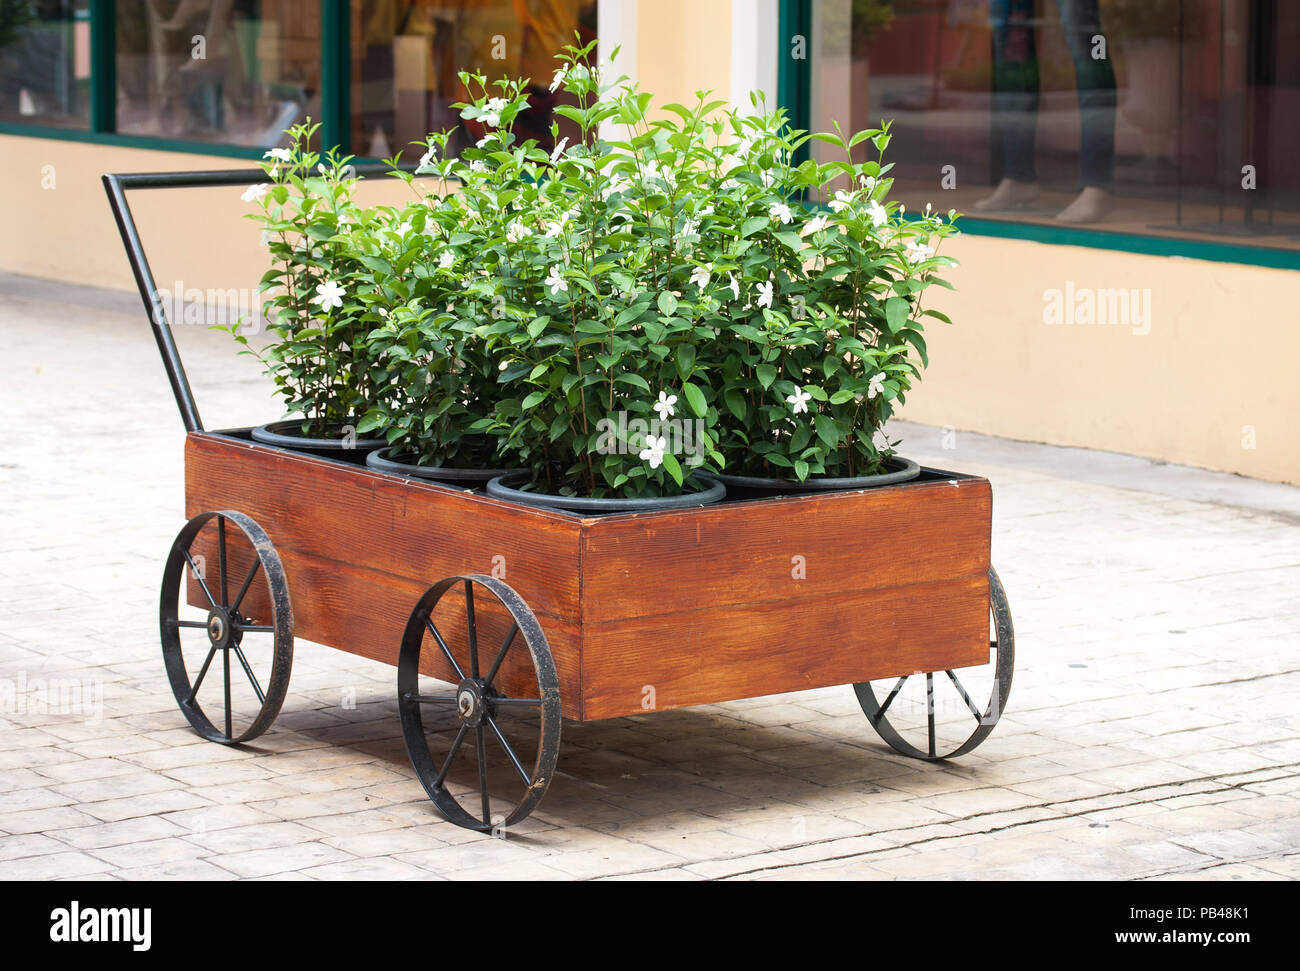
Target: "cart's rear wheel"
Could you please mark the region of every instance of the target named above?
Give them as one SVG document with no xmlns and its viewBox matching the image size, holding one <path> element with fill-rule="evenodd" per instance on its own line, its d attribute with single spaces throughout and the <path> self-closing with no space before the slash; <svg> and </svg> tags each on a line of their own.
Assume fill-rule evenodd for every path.
<svg viewBox="0 0 1300 971">
<path fill-rule="evenodd" d="M 293 618 L 283 566 L 266 533 L 250 518 L 235 511 L 203 512 L 190 520 L 175 539 L 166 564 L 161 590 L 160 619 L 162 650 L 168 678 L 181 711 L 201 737 L 221 744 L 237 744 L 259 736 L 273 723 L 285 698 L 292 664 Z M 200 606 L 191 606 L 183 583 L 187 572 L 197 589 Z M 221 712 L 215 725 L 204 709 Z M 211 677 L 214 662 L 222 669 L 220 677 Z M 241 670 L 232 676 L 232 666 Z"/>
<path fill-rule="evenodd" d="M 865 714 L 882 739 L 902 755 L 933 762 L 967 754 L 991 733 L 1006 705 L 1011 686 L 1014 663 L 1014 630 L 1005 591 L 995 570 L 990 567 L 990 662 L 980 667 L 912 674 L 882 682 L 861 682 L 853 686 Z M 977 683 L 987 686 L 991 679 L 988 704 L 981 709 L 971 694 Z"/>
<path fill-rule="evenodd" d="M 561 731 L 559 677 L 545 636 L 533 612 L 512 588 L 497 578 L 476 574 L 450 577 L 431 587 L 416 605 L 405 628 L 398 663 L 398 700 L 404 738 L 412 764 L 430 798 L 449 821 L 477 831 L 503 830 L 527 817 L 545 794 L 555 771 Z M 420 671 L 439 670 L 457 683 L 453 689 Z M 497 635 L 480 655 L 479 636 L 495 625 Z M 486 590 L 495 602 L 475 604 L 475 588 Z M 445 593 L 455 588 L 461 596 L 448 598 L 441 613 L 436 610 Z M 513 680 L 514 697 L 504 690 L 507 671 Z"/>
</svg>

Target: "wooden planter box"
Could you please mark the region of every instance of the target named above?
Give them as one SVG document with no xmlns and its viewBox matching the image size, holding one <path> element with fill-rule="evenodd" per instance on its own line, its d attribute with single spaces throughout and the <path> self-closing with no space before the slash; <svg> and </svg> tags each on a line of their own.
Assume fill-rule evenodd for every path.
<svg viewBox="0 0 1300 971">
<path fill-rule="evenodd" d="M 523 506 L 431 483 L 394 477 L 359 466 L 253 444 L 240 433 L 190 432 L 186 444 L 186 515 L 229 508 L 253 517 L 271 537 L 286 570 L 296 636 L 395 665 L 407 617 L 427 587 L 450 575 L 481 573 L 501 577 L 525 599 L 541 623 L 558 669 L 563 715 L 578 722 L 987 663 L 989 655 L 990 484 L 983 478 L 929 470 L 910 483 L 867 490 L 737 501 L 682 510 L 587 517 Z M 499 636 L 506 621 L 489 610 L 480 620 L 480 636 Z M 525 685 L 531 671 L 505 671 L 504 682 Z M 204 598 L 191 578 L 188 601 L 202 607 Z M 455 681 L 449 671 L 431 666 L 424 672 Z M 461 603 L 450 597 L 444 609 L 464 613 Z"/>
</svg>

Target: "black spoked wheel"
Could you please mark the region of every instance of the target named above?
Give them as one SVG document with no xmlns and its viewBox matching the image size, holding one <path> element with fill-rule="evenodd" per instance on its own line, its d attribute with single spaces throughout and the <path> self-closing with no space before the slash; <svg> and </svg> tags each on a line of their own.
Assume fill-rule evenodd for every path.
<svg viewBox="0 0 1300 971">
<path fill-rule="evenodd" d="M 205 512 L 190 520 L 176 538 L 166 564 L 161 591 L 160 619 L 163 656 L 168 677 L 182 713 L 201 737 L 223 744 L 239 744 L 261 735 L 273 723 L 285 698 L 292 664 L 293 618 L 283 566 L 266 533 L 251 518 L 234 511 Z M 187 574 L 197 588 L 200 606 L 192 606 L 183 584 Z"/>
<path fill-rule="evenodd" d="M 1005 708 L 1011 687 L 1014 664 L 1014 630 L 1005 591 L 995 570 L 990 569 L 990 661 L 977 667 L 907 675 L 882 682 L 861 682 L 853 686 L 865 714 L 882 739 L 902 755 L 929 761 L 953 758 L 969 753 L 990 734 Z M 981 708 L 975 699 L 983 696 L 988 689 L 988 704 Z"/>
<path fill-rule="evenodd" d="M 557 762 L 561 728 L 559 678 L 544 634 L 533 612 L 512 588 L 497 578 L 478 574 L 448 577 L 429 589 L 418 602 L 405 628 L 398 664 L 398 699 L 404 738 L 411 761 L 428 795 L 448 820 L 477 831 L 502 831 L 527 817 L 545 795 Z M 446 682 L 421 673 L 435 669 L 456 683 L 450 691 Z M 476 589 L 491 596 L 475 601 Z M 457 595 L 443 599 L 454 588 Z"/>
</svg>

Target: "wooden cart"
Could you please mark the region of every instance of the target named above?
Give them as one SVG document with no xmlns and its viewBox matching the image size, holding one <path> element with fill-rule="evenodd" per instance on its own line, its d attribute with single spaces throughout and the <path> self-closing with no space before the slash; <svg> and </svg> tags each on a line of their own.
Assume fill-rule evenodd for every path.
<svg viewBox="0 0 1300 971">
<path fill-rule="evenodd" d="M 753 498 L 685 509 L 587 516 L 502 501 L 474 491 L 374 471 L 357 462 L 256 444 L 245 430 L 204 432 L 167 323 L 152 300 L 153 282 L 123 193 L 129 188 L 247 183 L 262 173 L 241 172 L 104 178 L 185 424 L 186 524 L 173 545 L 164 571 L 160 621 L 165 666 L 181 710 L 201 736 L 227 745 L 249 741 L 269 728 L 286 697 L 295 636 L 398 666 L 397 700 L 404 737 L 415 771 L 435 805 L 454 823 L 479 830 L 513 826 L 535 808 L 555 774 L 563 719 L 587 721 L 851 683 L 871 726 L 897 751 L 931 761 L 967 753 L 990 733 L 1009 696 L 1014 659 L 1012 624 L 1004 592 L 990 564 L 991 488 L 982 478 L 927 468 L 912 482 L 872 489 Z M 924 680 L 921 715 L 905 724 L 899 716 L 901 691 Z M 956 670 L 980 667 L 990 683 L 977 702 Z M 935 694 L 944 681 L 958 714 L 947 718 Z"/>
</svg>

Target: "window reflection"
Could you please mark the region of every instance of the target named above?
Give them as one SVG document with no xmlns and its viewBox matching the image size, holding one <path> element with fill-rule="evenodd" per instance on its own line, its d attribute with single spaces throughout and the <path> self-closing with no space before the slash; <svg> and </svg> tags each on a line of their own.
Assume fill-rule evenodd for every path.
<svg viewBox="0 0 1300 971">
<path fill-rule="evenodd" d="M 118 132 L 250 146 L 279 145 L 283 129 L 309 116 L 320 118 L 319 89 L 321 40 L 320 3 L 292 0 L 118 0 L 117 13 Z"/>
<path fill-rule="evenodd" d="M 1261 0 L 823 0 L 814 5 L 813 128 L 847 120 L 856 129 L 894 118 L 891 158 L 898 166 L 897 192 L 910 206 L 959 209 L 971 216 L 1280 247 L 1300 247 L 1300 170 L 1293 164 L 1295 127 L 1287 123 L 1300 108 L 1300 61 L 1291 54 L 1300 40 L 1300 4 Z"/>
<path fill-rule="evenodd" d="M 353 4 L 353 51 L 352 146 L 357 153 L 378 158 L 402 151 L 409 155 L 410 142 L 422 140 L 429 131 L 451 129 L 458 132 L 450 147 L 457 151 L 483 134 L 476 126 L 462 122 L 450 106 L 466 97 L 456 76 L 461 70 L 485 74 L 488 78 L 525 77 L 533 79 L 529 111 L 519 117 L 515 130 L 521 139 L 536 138 L 544 148 L 552 148 L 551 123 L 558 96 L 548 90 L 555 68 L 554 55 L 579 33 L 583 44 L 595 38 L 596 3 L 585 0 L 366 0 Z M 570 123 L 560 120 L 563 138 Z"/>
<path fill-rule="evenodd" d="M 90 35 L 87 2 L 0 2 L 0 121 L 84 128 L 88 126 L 88 100 L 90 68 Z"/>
</svg>

